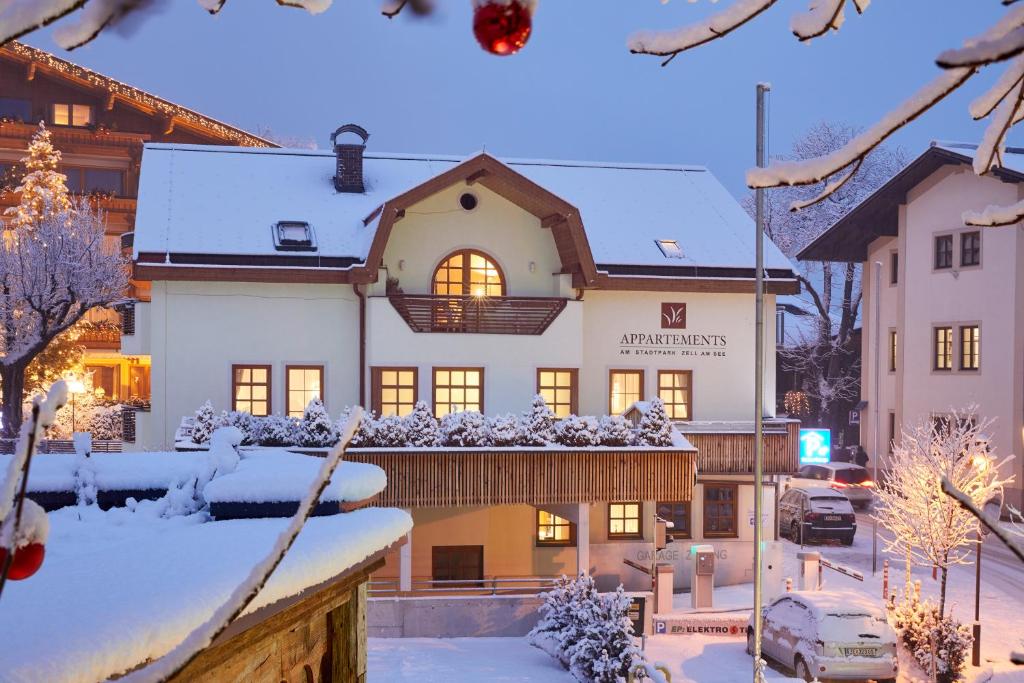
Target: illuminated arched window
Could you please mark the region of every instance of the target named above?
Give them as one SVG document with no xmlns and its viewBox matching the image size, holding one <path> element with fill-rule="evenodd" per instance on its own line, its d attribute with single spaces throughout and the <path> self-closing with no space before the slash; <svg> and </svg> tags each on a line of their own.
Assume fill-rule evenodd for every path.
<svg viewBox="0 0 1024 683">
<path fill-rule="evenodd" d="M 451 254 L 442 261 L 435 271 L 432 284 L 432 294 L 439 295 L 503 296 L 505 292 L 504 277 L 498 265 L 482 252 L 471 250 L 460 250 Z"/>
</svg>

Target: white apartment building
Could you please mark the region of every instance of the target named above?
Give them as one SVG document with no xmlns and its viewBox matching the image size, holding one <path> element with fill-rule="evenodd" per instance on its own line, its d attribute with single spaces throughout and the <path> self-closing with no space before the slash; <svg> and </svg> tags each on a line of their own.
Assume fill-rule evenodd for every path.
<svg viewBox="0 0 1024 683">
<path fill-rule="evenodd" d="M 884 467 L 891 445 L 903 430 L 923 420 L 943 419 L 953 410 L 975 405 L 977 417 L 995 419 L 989 435 L 998 455 L 1017 455 L 1011 466 L 1016 481 L 1009 499 L 1019 505 L 1024 469 L 1024 228 L 1020 226 L 982 229 L 964 226 L 962 212 L 1015 203 L 1024 195 L 1024 150 L 1007 149 L 1001 169 L 979 178 L 972 170 L 974 145 L 933 143 L 926 151 L 800 253 L 799 258 L 809 260 L 862 261 L 863 265 L 862 399 L 868 403 L 861 417 L 861 443 L 872 458 L 875 423 L 875 368 L 879 365 L 879 465 Z M 880 317 L 876 348 L 875 309 L 877 303 Z M 875 288 L 875 272 L 880 269 L 880 287 Z"/>
</svg>

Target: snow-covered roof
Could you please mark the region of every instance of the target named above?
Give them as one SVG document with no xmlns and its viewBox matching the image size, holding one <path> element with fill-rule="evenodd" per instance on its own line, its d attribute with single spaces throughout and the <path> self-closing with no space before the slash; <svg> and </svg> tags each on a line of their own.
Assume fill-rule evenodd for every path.
<svg viewBox="0 0 1024 683">
<path fill-rule="evenodd" d="M 264 149 L 178 144 L 147 144 L 143 156 L 134 244 L 134 252 L 264 256 L 276 255 L 270 228 L 281 220 L 308 221 L 315 232 L 319 257 L 364 261 L 375 233 L 376 221 L 363 222 L 378 206 L 467 160 L 463 157 L 366 153 L 364 160 L 365 194 L 337 193 L 332 185 L 336 161 L 333 152 L 287 149 Z M 578 208 L 597 265 L 739 268 L 754 267 L 754 228 L 751 220 L 737 202 L 706 168 L 694 166 L 504 159 L 505 165 Z M 791 270 L 792 265 L 770 240 L 765 249 L 766 268 Z M 667 258 L 655 241 L 676 240 L 683 251 L 681 258 Z"/>
<path fill-rule="evenodd" d="M 247 453 L 234 471 L 215 478 L 207 484 L 203 491 L 204 498 L 208 503 L 229 502 L 262 503 L 267 502 L 297 502 L 304 497 L 309 487 L 309 482 L 314 480 L 322 463 L 322 458 L 287 452 L 283 449 L 261 450 Z M 371 497 L 385 488 L 387 482 L 385 472 L 375 465 L 348 461 L 342 463 L 321 497 L 321 501 L 336 501 L 357 502 Z"/>
</svg>

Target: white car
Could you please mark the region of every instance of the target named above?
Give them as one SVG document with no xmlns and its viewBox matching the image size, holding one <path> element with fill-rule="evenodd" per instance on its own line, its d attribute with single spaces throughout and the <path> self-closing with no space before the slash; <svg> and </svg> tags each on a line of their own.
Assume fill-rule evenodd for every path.
<svg viewBox="0 0 1024 683">
<path fill-rule="evenodd" d="M 795 671 L 798 678 L 808 682 L 815 679 L 850 680 L 872 680 L 895 683 L 898 674 L 897 651 L 897 634 L 888 623 L 884 609 L 865 599 L 853 594 L 827 591 L 785 593 L 763 608 L 762 633 L 762 655 Z M 753 615 L 747 629 L 747 652 L 753 655 Z"/>
<path fill-rule="evenodd" d="M 843 493 L 856 508 L 868 508 L 873 501 L 875 485 L 866 469 L 859 465 L 842 462 L 832 462 L 815 465 L 804 465 L 789 481 L 789 488 L 810 488 L 827 487 Z"/>
</svg>

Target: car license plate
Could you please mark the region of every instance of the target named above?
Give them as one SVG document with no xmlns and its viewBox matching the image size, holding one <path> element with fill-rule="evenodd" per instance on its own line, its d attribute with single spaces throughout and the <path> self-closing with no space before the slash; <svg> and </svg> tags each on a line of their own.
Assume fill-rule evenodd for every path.
<svg viewBox="0 0 1024 683">
<path fill-rule="evenodd" d="M 854 647 L 850 648 L 846 648 L 845 651 L 846 656 L 876 657 L 878 652 L 877 648 L 869 647 Z"/>
<path fill-rule="evenodd" d="M 841 521 L 841 518 L 842 519 L 840 515 L 825 515 L 823 520 L 832 522 Z"/>
</svg>

